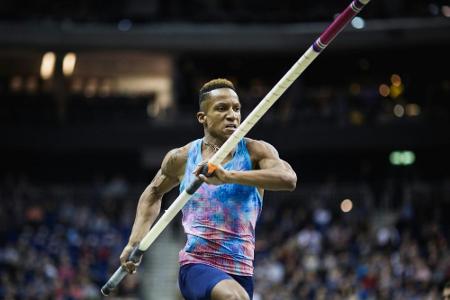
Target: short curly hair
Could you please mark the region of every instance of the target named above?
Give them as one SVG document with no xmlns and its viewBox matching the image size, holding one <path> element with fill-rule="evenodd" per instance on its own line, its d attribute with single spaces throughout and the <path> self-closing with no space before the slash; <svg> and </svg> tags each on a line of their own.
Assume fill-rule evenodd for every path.
<svg viewBox="0 0 450 300">
<path fill-rule="evenodd" d="M 232 82 L 227 79 L 223 78 L 216 78 L 218 79 L 214 79 L 207 82 L 200 88 L 199 93 L 199 106 L 207 97 L 207 93 L 208 93 L 213 90 L 221 88 L 227 88 L 231 89 L 236 92 L 235 87 Z"/>
</svg>

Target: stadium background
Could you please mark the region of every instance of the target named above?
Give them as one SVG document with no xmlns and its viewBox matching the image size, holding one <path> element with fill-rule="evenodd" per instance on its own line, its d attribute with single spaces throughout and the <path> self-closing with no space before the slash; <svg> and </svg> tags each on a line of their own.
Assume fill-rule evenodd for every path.
<svg viewBox="0 0 450 300">
<path fill-rule="evenodd" d="M 195 119 L 198 87 L 210 78 L 225 77 L 235 81 L 246 115 L 295 62 L 338 12 L 348 5 L 347 1 L 182 1 L 178 0 L 86 1 L 7 1 L 0 5 L 0 299 L 100 299 L 99 288 L 119 265 L 118 257 L 128 237 L 139 195 L 154 175 L 165 152 L 203 134 Z M 447 1 L 373 1 L 317 59 L 248 135 L 271 142 L 294 168 L 300 179 L 293 193 L 267 193 L 257 231 L 255 299 L 438 299 L 443 283 L 450 278 L 449 222 L 450 218 L 450 141 L 449 137 L 450 91 L 449 61 L 450 45 L 450 7 Z M 180 299 L 176 288 L 177 254 L 184 241 L 178 217 L 146 254 L 137 276 L 128 276 L 113 299 Z M 165 197 L 164 207 L 168 207 L 177 194 L 175 190 Z"/>
</svg>

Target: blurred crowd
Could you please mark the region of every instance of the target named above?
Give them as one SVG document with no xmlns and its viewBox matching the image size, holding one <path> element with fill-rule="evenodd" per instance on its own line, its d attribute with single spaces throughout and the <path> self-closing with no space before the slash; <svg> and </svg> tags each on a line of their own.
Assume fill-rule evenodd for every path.
<svg viewBox="0 0 450 300">
<path fill-rule="evenodd" d="M 98 183 L 91 186 L 35 184 L 25 179 L 15 180 L 9 178 L 0 185 L 0 299 L 58 299 L 62 300 L 91 299 L 100 299 L 100 288 L 119 265 L 118 257 L 127 240 L 135 207 L 133 202 L 126 202 L 127 184 L 119 178 L 105 184 Z M 136 296 L 138 292 L 138 282 L 136 276 L 128 276 L 124 283 L 120 288 L 119 295 Z"/>
<path fill-rule="evenodd" d="M 264 200 L 264 209 L 257 227 L 257 236 L 255 270 L 255 300 L 326 299 L 438 299 L 443 283 L 450 278 L 450 248 L 449 244 L 450 210 L 450 180 L 428 181 L 416 179 L 409 181 L 388 180 L 376 186 L 363 182 L 338 183 L 333 178 L 320 183 L 304 183 L 293 193 L 267 193 Z M 87 184 L 65 183 L 55 184 L 32 182 L 23 177 L 19 178 L 7 177 L 0 185 L 0 299 L 74 299 L 100 299 L 99 290 L 119 264 L 118 257 L 128 237 L 133 222 L 137 196 L 142 189 L 131 185 L 127 179 L 119 176 L 107 180 L 97 179 Z M 129 275 L 120 286 L 118 295 L 132 299 L 142 298 L 139 277 Z M 348 202 L 344 208 L 341 202 L 345 197 Z"/>
<path fill-rule="evenodd" d="M 450 187 L 449 182 L 432 185 L 422 182 L 403 184 L 403 197 L 398 199 L 392 194 L 392 202 L 382 201 L 378 203 L 374 194 L 367 185 L 357 184 L 346 190 L 348 194 L 353 194 L 353 208 L 346 213 L 328 201 L 340 197 L 339 188 L 325 185 L 317 186 L 308 194 L 300 197 L 297 203 L 290 201 L 275 205 L 268 204 L 269 199 L 265 199 L 265 207 L 257 237 L 257 245 L 255 275 L 255 300 L 334 299 L 440 299 L 442 285 L 450 279 L 449 193 Z M 425 196 L 440 191 L 432 201 Z M 381 198 L 389 198 L 388 192 L 382 192 Z"/>
</svg>

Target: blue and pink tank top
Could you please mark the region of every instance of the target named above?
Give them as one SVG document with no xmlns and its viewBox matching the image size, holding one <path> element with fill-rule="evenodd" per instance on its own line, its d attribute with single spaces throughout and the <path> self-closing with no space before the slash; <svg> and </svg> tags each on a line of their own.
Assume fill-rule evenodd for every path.
<svg viewBox="0 0 450 300">
<path fill-rule="evenodd" d="M 234 184 L 213 185 L 203 184 L 194 194 L 182 210 L 182 223 L 187 236 L 186 246 L 180 251 L 179 256 L 180 265 L 185 265 L 191 263 L 201 263 L 213 266 L 228 273 L 243 276 L 252 276 L 255 244 L 255 228 L 257 220 L 262 208 L 262 199 L 256 187 Z M 197 165 L 203 161 L 201 149 L 202 145 L 202 138 L 191 143 L 188 155 L 185 173 L 180 185 L 181 192 L 196 178 L 193 172 Z M 227 170 L 252 170 L 252 164 L 244 138 L 238 144 L 231 160 L 224 164 L 223 168 Z"/>
</svg>

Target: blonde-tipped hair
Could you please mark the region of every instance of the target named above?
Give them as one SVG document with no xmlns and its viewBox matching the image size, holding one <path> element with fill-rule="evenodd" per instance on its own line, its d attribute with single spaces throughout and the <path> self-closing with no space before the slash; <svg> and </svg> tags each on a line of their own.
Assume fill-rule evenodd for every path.
<svg viewBox="0 0 450 300">
<path fill-rule="evenodd" d="M 216 89 L 223 88 L 229 88 L 235 91 L 235 88 L 232 82 L 227 79 L 221 78 L 216 78 L 218 79 L 214 79 L 207 82 L 200 88 L 199 93 L 199 106 L 206 98 L 206 94 L 211 91 Z"/>
</svg>

